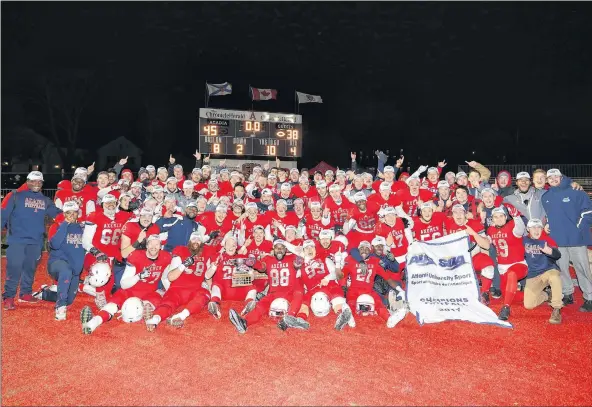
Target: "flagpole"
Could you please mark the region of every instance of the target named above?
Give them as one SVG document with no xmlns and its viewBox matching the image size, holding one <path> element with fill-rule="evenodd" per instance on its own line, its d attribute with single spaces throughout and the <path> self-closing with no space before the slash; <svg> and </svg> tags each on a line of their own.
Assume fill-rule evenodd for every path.
<svg viewBox="0 0 592 407">
<path fill-rule="evenodd" d="M 205 87 L 205 91 L 204 95 L 205 101 L 205 105 L 206 109 L 208 107 L 209 97 L 209 90 L 207 85 L 207 81 L 206 80 Z"/>
<path fill-rule="evenodd" d="M 249 94 L 251 98 L 251 111 L 255 110 L 254 109 L 253 98 L 253 94 L 251 85 L 249 83 Z"/>
<path fill-rule="evenodd" d="M 298 113 L 298 108 L 297 97 L 297 93 L 295 90 L 295 106 L 294 108 L 297 115 Z"/>
</svg>

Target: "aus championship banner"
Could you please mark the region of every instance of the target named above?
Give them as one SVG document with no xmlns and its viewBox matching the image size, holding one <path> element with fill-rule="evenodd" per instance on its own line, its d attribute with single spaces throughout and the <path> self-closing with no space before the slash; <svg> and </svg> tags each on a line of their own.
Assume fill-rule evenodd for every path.
<svg viewBox="0 0 592 407">
<path fill-rule="evenodd" d="M 427 242 L 415 242 L 409 248 L 407 256 L 407 299 L 411 311 L 416 317 L 419 324 L 441 322 L 447 320 L 459 320 L 477 323 L 498 325 L 503 327 L 512 328 L 510 323 L 499 320 L 496 314 L 489 308 L 480 302 L 479 287 L 473 267 L 469 249 L 470 245 L 469 238 L 466 232 L 462 231 Z"/>
</svg>

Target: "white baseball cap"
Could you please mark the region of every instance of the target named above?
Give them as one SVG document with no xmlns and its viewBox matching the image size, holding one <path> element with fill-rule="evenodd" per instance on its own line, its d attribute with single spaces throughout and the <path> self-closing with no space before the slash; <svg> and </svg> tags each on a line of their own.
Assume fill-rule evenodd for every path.
<svg viewBox="0 0 592 407">
<path fill-rule="evenodd" d="M 438 182 L 437 186 L 438 190 L 440 188 L 448 188 L 449 190 L 450 186 L 449 183 L 447 181 L 443 180 Z"/>
<path fill-rule="evenodd" d="M 492 214 L 503 213 L 501 214 L 506 214 L 506 213 L 503 206 L 499 206 L 501 207 L 497 207 L 492 210 Z"/>
<path fill-rule="evenodd" d="M 333 237 L 333 231 L 328 229 L 324 229 L 320 231 L 319 235 L 319 239 L 332 239 Z"/>
<path fill-rule="evenodd" d="M 248 202 L 245 206 L 245 208 L 246 210 L 251 209 L 256 209 L 258 208 L 256 203 L 254 202 Z"/>
<path fill-rule="evenodd" d="M 280 189 L 285 190 L 291 190 L 292 186 L 288 183 L 286 182 L 281 185 Z"/>
<path fill-rule="evenodd" d="M 364 240 L 359 243 L 358 248 L 365 247 L 369 248 L 369 249 L 371 248 L 371 244 L 367 241 Z"/>
<path fill-rule="evenodd" d="M 461 176 L 467 177 L 467 174 L 463 171 L 459 171 L 458 174 L 457 172 L 455 177 L 458 181 L 458 178 L 463 177 Z"/>
<path fill-rule="evenodd" d="M 519 172 L 516 177 L 516 180 L 523 179 L 521 178 L 526 178 L 530 179 L 531 178 L 529 173 L 527 172 Z"/>
<path fill-rule="evenodd" d="M 78 212 L 79 208 L 79 207 L 76 202 L 72 201 L 68 201 L 63 204 L 62 211 L 64 212 L 73 211 Z"/>
<path fill-rule="evenodd" d="M 491 188 L 484 188 L 481 192 L 482 197 L 485 193 L 490 193 L 491 195 L 495 197 L 497 195 L 496 191 Z"/>
<path fill-rule="evenodd" d="M 262 196 L 263 195 L 272 195 L 272 191 L 270 189 L 266 188 L 261 191 Z"/>
<path fill-rule="evenodd" d="M 542 228 L 544 227 L 542 222 L 540 219 L 532 218 L 534 219 L 530 219 L 527 224 L 527 228 L 538 227 Z"/>
<path fill-rule="evenodd" d="M 430 172 L 434 172 L 438 173 L 438 169 L 435 167 L 429 167 L 427 170 L 428 175 Z"/>
<path fill-rule="evenodd" d="M 554 176 L 562 176 L 562 174 L 559 169 L 549 169 L 547 172 L 547 177 Z"/>
<path fill-rule="evenodd" d="M 164 199 L 165 202 L 168 201 L 176 202 L 177 200 L 175 196 L 176 195 L 168 194 L 167 194 Z"/>
<path fill-rule="evenodd" d="M 222 204 L 218 204 L 216 208 L 216 212 L 225 212 L 225 214 L 228 210 L 228 207 L 226 205 Z"/>
<path fill-rule="evenodd" d="M 336 176 L 344 176 L 346 175 L 345 171 L 341 170 L 337 170 L 336 172 Z"/>
<path fill-rule="evenodd" d="M 281 204 L 287 207 L 288 205 L 287 206 L 287 201 L 283 199 L 278 199 L 276 203 L 276 207 L 280 205 Z"/>
<path fill-rule="evenodd" d="M 466 212 L 466 210 L 463 205 L 459 204 L 454 204 L 456 205 L 453 205 L 452 209 L 453 213 L 455 211 L 461 211 Z"/>
<path fill-rule="evenodd" d="M 183 183 L 183 189 L 190 189 L 194 188 L 195 184 L 192 180 L 185 180 Z"/>
<path fill-rule="evenodd" d="M 307 240 L 303 242 L 303 248 L 311 247 L 315 247 L 316 246 L 314 241 L 312 240 Z"/>
<path fill-rule="evenodd" d="M 382 211 L 383 216 L 390 215 L 396 215 L 396 209 L 390 206 L 389 207 L 383 208 Z"/>
<path fill-rule="evenodd" d="M 371 245 L 373 246 L 382 245 L 386 245 L 386 241 L 384 237 L 380 236 L 377 236 L 372 240 Z"/>
<path fill-rule="evenodd" d="M 382 182 L 379 187 L 379 190 L 382 191 L 391 191 L 391 184 L 388 182 Z"/>
<path fill-rule="evenodd" d="M 387 167 L 384 167 L 383 173 L 390 172 L 394 173 L 395 172 L 394 167 L 390 166 L 385 166 Z"/>
<path fill-rule="evenodd" d="M 329 187 L 329 191 L 341 191 L 341 187 L 337 184 L 333 184 Z"/>
<path fill-rule="evenodd" d="M 322 188 L 327 188 L 327 186 L 326 182 L 322 181 L 319 181 L 318 183 L 317 181 L 315 185 L 317 189 Z"/>
<path fill-rule="evenodd" d="M 101 203 L 116 202 L 117 202 L 117 200 L 114 195 L 110 194 L 105 194 L 107 195 L 104 195 L 101 201 Z"/>
<path fill-rule="evenodd" d="M 178 182 L 176 178 L 174 177 L 169 177 L 168 179 L 167 177 L 166 183 L 169 184 L 167 183 L 172 182 L 177 183 Z"/>
<path fill-rule="evenodd" d="M 37 181 L 38 180 L 43 181 L 43 174 L 39 171 L 31 171 L 27 176 L 27 180 Z"/>
</svg>

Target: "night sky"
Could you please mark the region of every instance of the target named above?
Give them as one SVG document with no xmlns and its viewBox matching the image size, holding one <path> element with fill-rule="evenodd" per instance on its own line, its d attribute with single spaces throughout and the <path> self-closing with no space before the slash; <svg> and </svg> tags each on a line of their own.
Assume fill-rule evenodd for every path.
<svg viewBox="0 0 592 407">
<path fill-rule="evenodd" d="M 251 108 L 248 86 L 279 89 L 278 101 L 254 102 L 255 111 L 295 112 L 294 90 L 323 96 L 324 104 L 301 105 L 305 129 L 303 167 L 323 159 L 335 165 L 347 165 L 350 150 L 369 152 L 376 148 L 399 152 L 402 147 L 411 164 L 433 164 L 444 158 L 453 164 L 469 159 L 484 162 L 533 163 L 589 162 L 592 149 L 592 6 L 588 3 L 463 3 L 332 3 L 120 3 L 2 3 L 2 132 L 13 126 L 29 126 L 42 135 L 48 133 L 47 112 L 30 98 L 42 76 L 58 74 L 65 78 L 72 72 L 82 72 L 91 76 L 92 95 L 80 119 L 79 147 L 92 150 L 123 134 L 142 147 L 149 144 L 143 164 L 163 164 L 170 152 L 190 157 L 197 144 L 197 110 L 204 105 L 204 83 L 232 82 L 234 95 L 212 98 L 209 106 L 247 110 Z"/>
</svg>

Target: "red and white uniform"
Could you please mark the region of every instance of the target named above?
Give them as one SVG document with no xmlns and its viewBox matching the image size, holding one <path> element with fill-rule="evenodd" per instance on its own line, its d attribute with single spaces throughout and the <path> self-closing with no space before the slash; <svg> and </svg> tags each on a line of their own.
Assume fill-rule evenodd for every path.
<svg viewBox="0 0 592 407">
<path fill-rule="evenodd" d="M 294 196 L 298 198 L 300 198 L 304 200 L 305 208 L 307 204 L 308 205 L 309 200 L 318 197 L 318 193 L 314 187 L 309 187 L 308 191 L 304 192 L 300 186 L 301 185 L 295 185 L 291 190 Z"/>
<path fill-rule="evenodd" d="M 180 276 L 172 282 L 164 295 L 160 304 L 153 313 L 160 316 L 162 321 L 173 314 L 178 307 L 183 306 L 192 314 L 197 313 L 206 306 L 210 299 L 210 291 L 202 287 L 204 280 L 209 258 L 214 254 L 212 247 L 204 246 L 200 253 L 193 255 L 194 259 L 194 264 L 186 267 L 182 265 L 185 260 L 191 256 L 190 250 L 185 246 L 179 246 L 174 249 L 172 253 L 172 259 L 170 269 L 173 270 L 180 267 L 184 268 Z"/>
<path fill-rule="evenodd" d="M 344 224 L 350 215 L 354 208 L 358 208 L 355 205 L 345 198 L 342 199 L 340 204 L 336 203 L 333 198 L 329 196 L 324 202 L 323 209 L 329 209 L 331 213 L 331 217 L 335 224 L 341 226 Z"/>
<path fill-rule="evenodd" d="M 117 212 L 112 220 L 103 213 L 94 212 L 88 216 L 85 225 L 85 229 L 83 237 L 83 241 L 85 248 L 90 249 L 90 247 L 94 247 L 111 258 L 121 261 L 120 240 L 123 228 L 129 216 L 128 213 Z"/>
<path fill-rule="evenodd" d="M 132 244 L 136 242 L 143 228 L 140 224 L 137 218 L 129 221 L 125 223 L 122 229 L 122 235 L 123 235 L 129 238 Z M 155 224 L 151 224 L 148 228 L 146 232 L 146 236 L 156 235 L 160 235 L 160 228 Z"/>
<path fill-rule="evenodd" d="M 232 279 L 237 267 L 234 261 L 239 258 L 246 258 L 246 256 L 236 255 L 231 256 L 224 252 L 220 257 L 217 268 L 213 277 L 211 290 L 212 296 L 212 301 L 219 302 L 222 300 L 233 301 L 243 301 L 249 299 L 251 300 L 255 298 L 256 290 L 254 286 L 252 285 L 241 287 L 232 287 Z"/>
<path fill-rule="evenodd" d="M 277 236 L 283 236 L 283 233 L 279 229 L 274 226 L 274 221 L 279 222 L 284 227 L 291 226 L 298 227 L 299 222 L 298 218 L 294 212 L 286 212 L 286 216 L 282 217 L 275 211 L 268 211 L 265 215 L 265 224 L 270 226 L 270 234 Z"/>
<path fill-rule="evenodd" d="M 508 269 L 508 268 L 517 263 L 526 264 L 525 259 L 525 251 L 522 237 L 516 237 L 513 232 L 514 226 L 514 220 L 511 220 L 499 229 L 494 226 L 490 226 L 487 230 L 487 234 L 496 248 L 497 255 L 498 267 L 500 274 L 504 274 Z"/>
<path fill-rule="evenodd" d="M 326 225 L 323 224 L 323 216 L 319 220 L 315 220 L 311 213 L 307 213 L 305 216 L 305 220 L 306 234 L 307 238 L 317 240 L 320 232 L 324 229 L 332 229 L 335 225 L 335 224 L 332 218 L 329 218 L 328 224 Z"/>
<path fill-rule="evenodd" d="M 84 187 L 81 191 L 75 192 L 70 189 L 57 190 L 54 200 L 55 206 L 62 210 L 64 203 L 72 201 L 76 202 L 79 207 L 79 215 L 78 220 L 82 222 L 85 220 L 88 215 L 96 211 L 95 203 L 95 199 L 88 189 Z"/>
<path fill-rule="evenodd" d="M 247 239 L 253 235 L 255 225 L 259 225 L 264 227 L 267 225 L 263 223 L 266 220 L 260 218 L 264 217 L 258 215 L 255 221 L 251 221 L 248 217 L 243 220 L 244 235 L 245 239 Z"/>
<path fill-rule="evenodd" d="M 368 202 L 367 206 L 373 210 L 373 211 L 378 212 L 379 210 L 390 206 L 394 208 L 401 204 L 401 200 L 395 193 L 391 193 L 386 201 L 379 193 L 369 195 Z"/>
<path fill-rule="evenodd" d="M 393 181 L 391 185 L 391 190 L 393 194 L 396 194 L 398 191 L 403 190 L 408 188 L 407 184 L 403 181 Z M 377 193 L 375 194 L 379 194 L 380 189 L 380 185 L 385 181 L 381 180 L 377 180 L 372 183 L 372 189 Z"/>
<path fill-rule="evenodd" d="M 378 208 L 368 208 L 362 213 L 358 207 L 352 210 L 350 222 L 355 220 L 355 225 L 352 230 L 349 231 L 346 236 L 348 240 L 348 249 L 357 248 L 360 242 L 365 240 L 371 242 L 374 237 L 374 231 L 377 221 L 377 212 Z"/>
<path fill-rule="evenodd" d="M 318 292 L 324 292 L 330 300 L 340 297 L 344 298 L 343 291 L 336 281 L 332 280 L 325 286 L 321 286 L 321 281 L 330 274 L 324 261 L 325 257 L 317 255 L 317 257 L 304 263 L 302 274 L 302 284 L 306 289 L 306 293 L 302 302 L 310 307 L 310 301 L 313 295 Z"/>
<path fill-rule="evenodd" d="M 475 246 L 471 253 L 472 255 L 472 260 L 475 271 L 482 273 L 485 277 L 492 278 L 494 270 L 493 269 L 494 264 L 493 261 L 488 254 L 481 252 L 477 245 L 476 241 L 472 235 L 470 237 L 471 246 L 475 245 Z M 445 218 L 445 221 L 444 225 L 446 230 L 446 234 L 452 234 L 461 231 L 466 230 L 466 224 L 479 234 L 485 236 L 485 229 L 483 223 L 475 219 L 468 219 L 465 225 L 460 226 L 451 218 Z"/>
<path fill-rule="evenodd" d="M 429 223 L 425 223 L 420 217 L 413 217 L 414 224 L 413 229 L 414 239 L 421 241 L 429 241 L 441 237 L 445 235 L 445 222 L 447 221 L 447 217 L 443 213 L 439 212 L 434 212 L 432 218 Z"/>
<path fill-rule="evenodd" d="M 233 226 L 232 220 L 228 216 L 223 220 L 221 224 L 217 222 L 215 216 L 215 212 L 207 212 L 202 215 L 200 223 L 206 230 L 206 235 L 214 231 L 220 231 L 218 237 L 209 242 L 210 245 L 215 246 L 220 244 L 226 234 L 232 230 Z"/>
<path fill-rule="evenodd" d="M 397 218 L 394 225 L 390 226 L 385 223 L 381 222 L 378 223 L 375 228 L 375 233 L 377 236 L 381 236 L 388 240 L 388 235 L 392 235 L 394 240 L 393 245 L 390 249 L 399 264 L 401 269 L 404 267 L 406 254 L 408 249 L 409 243 L 408 237 L 405 232 L 405 227 L 401 218 Z"/>
<path fill-rule="evenodd" d="M 417 216 L 418 200 L 424 202 L 433 200 L 433 194 L 429 191 L 425 189 L 420 189 L 418 195 L 416 196 L 411 195 L 410 189 L 404 189 L 397 192 L 397 197 L 401 200 L 402 204 L 402 208 L 405 213 L 410 216 Z"/>
</svg>

